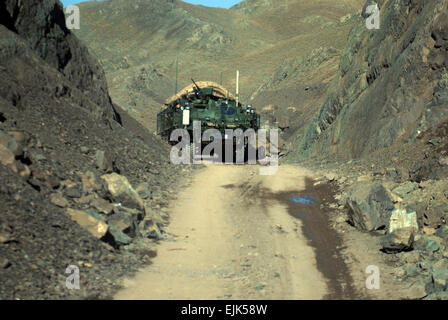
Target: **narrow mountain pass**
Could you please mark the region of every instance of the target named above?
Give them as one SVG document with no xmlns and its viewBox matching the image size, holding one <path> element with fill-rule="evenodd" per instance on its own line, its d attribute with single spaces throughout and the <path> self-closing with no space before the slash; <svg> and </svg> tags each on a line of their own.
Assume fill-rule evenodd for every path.
<svg viewBox="0 0 448 320">
<path fill-rule="evenodd" d="M 342 259 L 339 250 L 341 246 L 339 237 L 328 225 L 328 205 L 332 200 L 331 188 L 314 180 L 313 174 L 303 168 L 292 166 L 281 166 L 275 175 L 259 176 L 259 166 L 209 165 L 196 175 L 191 184 L 171 203 L 170 212 L 171 221 L 167 229 L 168 239 L 161 242 L 152 264 L 142 270 L 133 278 L 124 280 L 123 289 L 116 294 L 115 299 L 345 299 L 356 298 L 349 272 Z"/>
</svg>

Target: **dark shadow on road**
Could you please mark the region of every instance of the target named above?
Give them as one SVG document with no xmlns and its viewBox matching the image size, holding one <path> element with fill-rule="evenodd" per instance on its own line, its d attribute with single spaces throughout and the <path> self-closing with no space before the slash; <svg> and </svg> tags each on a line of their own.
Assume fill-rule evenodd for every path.
<svg viewBox="0 0 448 320">
<path fill-rule="evenodd" d="M 283 204 L 287 207 L 288 213 L 293 217 L 301 220 L 303 233 L 308 240 L 310 245 L 315 249 L 316 260 L 318 269 L 324 276 L 327 282 L 329 289 L 329 293 L 324 299 L 363 299 L 353 287 L 353 280 L 342 256 L 342 240 L 336 232 L 330 227 L 329 217 L 336 212 L 328 206 L 336 202 L 334 198 L 336 187 L 330 184 L 323 183 L 314 185 L 315 181 L 307 177 L 305 181 L 307 187 L 302 191 L 273 192 L 258 185 L 248 187 L 247 182 L 243 185 L 225 185 L 224 188 L 236 188 L 242 197 L 247 200 L 247 205 L 251 205 L 254 201 L 261 201 L 262 207 L 267 215 L 269 206 L 275 201 Z"/>
</svg>

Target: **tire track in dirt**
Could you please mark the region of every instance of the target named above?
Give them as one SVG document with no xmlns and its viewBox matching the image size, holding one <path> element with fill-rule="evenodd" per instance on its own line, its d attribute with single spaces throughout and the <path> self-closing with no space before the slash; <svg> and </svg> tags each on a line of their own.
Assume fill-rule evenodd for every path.
<svg viewBox="0 0 448 320">
<path fill-rule="evenodd" d="M 328 205 L 333 196 L 330 186 L 313 184 L 313 174 L 301 168 L 290 166 L 281 166 L 276 174 L 271 176 L 258 175 L 259 166 L 210 165 L 196 175 L 190 186 L 184 190 L 170 208 L 171 222 L 167 229 L 169 236 L 166 241 L 161 242 L 152 265 L 141 271 L 132 279 L 125 279 L 123 289 L 116 294 L 115 299 L 346 299 L 355 298 L 351 277 L 340 255 L 341 241 L 328 224 Z M 299 203 L 296 199 L 308 199 L 310 203 Z"/>
</svg>

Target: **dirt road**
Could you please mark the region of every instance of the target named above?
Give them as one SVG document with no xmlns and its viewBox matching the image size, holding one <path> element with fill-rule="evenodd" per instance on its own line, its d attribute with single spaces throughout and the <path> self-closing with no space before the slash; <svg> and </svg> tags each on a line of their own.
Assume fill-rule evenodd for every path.
<svg viewBox="0 0 448 320">
<path fill-rule="evenodd" d="M 292 166 L 281 166 L 276 174 L 271 176 L 258 175 L 258 166 L 210 165 L 197 174 L 189 187 L 171 205 L 170 211 L 171 221 L 167 229 L 168 241 L 162 241 L 152 264 L 137 274 L 135 278 L 125 280 L 123 289 L 116 294 L 115 299 L 332 299 L 356 298 L 350 275 L 339 253 L 340 240 L 328 226 L 328 204 L 333 200 L 330 187 L 315 182 L 311 173 L 301 168 Z"/>
</svg>

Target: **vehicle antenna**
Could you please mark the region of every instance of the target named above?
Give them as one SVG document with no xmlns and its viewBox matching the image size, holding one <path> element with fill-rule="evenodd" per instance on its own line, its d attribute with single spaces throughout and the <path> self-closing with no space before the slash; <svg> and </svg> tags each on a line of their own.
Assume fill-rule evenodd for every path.
<svg viewBox="0 0 448 320">
<path fill-rule="evenodd" d="M 237 70 L 236 73 L 236 106 L 238 106 L 239 98 L 239 70 Z"/>
<path fill-rule="evenodd" d="M 175 93 L 174 93 L 175 95 L 178 91 L 178 55 L 176 58 L 176 74 L 175 89 Z"/>
</svg>

